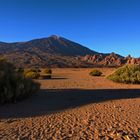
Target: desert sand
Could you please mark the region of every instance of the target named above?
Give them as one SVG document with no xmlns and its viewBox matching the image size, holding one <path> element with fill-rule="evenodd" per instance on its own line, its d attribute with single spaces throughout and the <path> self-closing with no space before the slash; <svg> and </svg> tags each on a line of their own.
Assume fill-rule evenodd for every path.
<svg viewBox="0 0 140 140">
<path fill-rule="evenodd" d="M 103 76 L 99 77 L 91 77 L 88 73 L 92 70 L 87 68 L 83 69 L 78 69 L 75 68 L 71 69 L 53 69 L 53 78 L 49 80 L 38 80 L 41 84 L 41 90 L 37 93 L 31 97 L 25 100 L 12 104 L 6 104 L 0 107 L 0 139 L 5 140 L 31 140 L 35 139 L 40 140 L 57 140 L 61 139 L 68 140 L 87 140 L 91 139 L 96 140 L 139 140 L 140 138 L 140 85 L 123 84 L 115 83 L 106 79 L 106 76 L 113 72 L 116 69 L 112 68 L 99 68 L 103 72 Z"/>
</svg>

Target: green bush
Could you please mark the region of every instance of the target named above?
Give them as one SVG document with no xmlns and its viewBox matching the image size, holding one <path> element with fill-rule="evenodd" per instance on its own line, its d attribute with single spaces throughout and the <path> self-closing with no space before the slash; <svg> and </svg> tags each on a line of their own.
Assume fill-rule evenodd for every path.
<svg viewBox="0 0 140 140">
<path fill-rule="evenodd" d="M 101 76 L 102 74 L 102 72 L 96 69 L 92 70 L 89 74 L 92 76 Z"/>
<path fill-rule="evenodd" d="M 9 63 L 4 60 L 0 60 L 0 103 L 11 102 L 13 102 L 17 100 L 20 100 L 38 91 L 40 87 L 40 84 L 32 81 L 31 79 L 28 79 L 23 76 L 24 75 L 16 71 L 15 67 L 11 64 Z"/>
<path fill-rule="evenodd" d="M 27 78 L 34 79 L 38 79 L 40 76 L 41 75 L 37 72 L 26 72 L 28 73 L 24 73 L 24 76 Z"/>
<path fill-rule="evenodd" d="M 140 65 L 126 65 L 118 69 L 112 74 L 107 77 L 109 79 L 115 82 L 125 83 L 128 84 L 130 83 L 135 84 L 139 84 L 140 82 Z"/>
<path fill-rule="evenodd" d="M 47 74 L 52 74 L 52 70 L 48 68 L 46 68 L 45 70 L 44 68 L 44 73 Z"/>
<path fill-rule="evenodd" d="M 24 75 L 26 78 L 37 79 L 40 77 L 39 70 L 35 69 L 28 69 L 24 71 Z"/>
</svg>

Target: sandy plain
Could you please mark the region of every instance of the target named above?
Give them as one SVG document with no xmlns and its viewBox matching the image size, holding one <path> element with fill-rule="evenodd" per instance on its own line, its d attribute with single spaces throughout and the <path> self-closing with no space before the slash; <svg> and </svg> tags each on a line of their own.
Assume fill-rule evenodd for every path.
<svg viewBox="0 0 140 140">
<path fill-rule="evenodd" d="M 77 68 L 70 69 L 66 68 L 64 69 L 53 69 L 53 78 L 49 80 L 38 80 L 41 84 L 41 90 L 37 93 L 31 97 L 23 101 L 12 104 L 6 104 L 0 107 L 0 139 L 5 140 L 57 140 L 61 139 L 68 140 L 91 140 L 89 139 L 98 140 L 140 140 L 140 85 L 123 84 L 115 83 L 107 79 L 106 80 L 106 76 L 113 72 L 116 69 L 112 68 L 99 68 L 103 72 L 103 76 L 99 77 L 92 77 L 88 75 L 91 70 L 92 69 L 86 68 L 81 69 Z"/>
</svg>

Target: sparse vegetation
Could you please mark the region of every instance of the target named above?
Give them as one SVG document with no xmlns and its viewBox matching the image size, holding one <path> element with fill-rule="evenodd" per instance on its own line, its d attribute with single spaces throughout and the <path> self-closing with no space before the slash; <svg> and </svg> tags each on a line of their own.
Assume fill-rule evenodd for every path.
<svg viewBox="0 0 140 140">
<path fill-rule="evenodd" d="M 36 69 L 26 69 L 28 70 L 24 70 L 24 75 L 26 78 L 37 79 L 40 77 L 40 73 L 39 75 L 40 70 Z"/>
<path fill-rule="evenodd" d="M 41 76 L 40 75 L 38 72 L 28 72 L 23 75 L 27 78 L 36 79 L 37 79 Z"/>
<path fill-rule="evenodd" d="M 52 70 L 49 68 L 45 68 L 47 69 L 44 69 L 42 74 L 40 75 L 39 79 L 51 79 L 52 75 Z"/>
<path fill-rule="evenodd" d="M 35 82 L 30 79 L 24 77 L 22 73 L 16 71 L 15 67 L 10 63 L 6 62 L 5 60 L 1 59 L 0 62 L 0 103 L 10 102 L 14 102 L 14 101 L 23 99 L 23 98 L 27 97 L 32 94 L 39 90 L 40 84 Z"/>
<path fill-rule="evenodd" d="M 46 68 L 45 70 L 44 68 L 44 74 L 52 74 L 52 70 L 50 68 Z"/>
<path fill-rule="evenodd" d="M 117 82 L 129 84 L 129 83 L 136 84 L 140 84 L 140 65 L 126 65 L 118 69 L 112 74 L 107 77 L 109 79 L 115 82 Z"/>
<path fill-rule="evenodd" d="M 92 76 L 101 76 L 102 74 L 103 73 L 99 70 L 97 69 L 92 70 L 89 74 Z"/>
</svg>

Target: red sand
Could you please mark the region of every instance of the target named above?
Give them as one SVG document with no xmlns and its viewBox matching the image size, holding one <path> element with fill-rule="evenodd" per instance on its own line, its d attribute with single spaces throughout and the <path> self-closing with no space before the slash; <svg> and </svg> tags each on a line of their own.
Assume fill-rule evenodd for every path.
<svg viewBox="0 0 140 140">
<path fill-rule="evenodd" d="M 82 139 L 109 140 L 114 139 L 119 140 L 123 139 L 124 140 L 140 140 L 140 85 L 130 85 L 114 83 L 104 77 L 113 72 L 114 69 L 103 68 L 102 71 L 105 76 L 99 77 L 92 77 L 88 75 L 91 69 L 53 69 L 53 79 L 49 80 L 44 80 L 40 81 L 42 86 L 40 92 L 28 99 L 18 103 L 14 104 L 7 104 L 0 107 L 0 139 L 9 140 L 22 139 L 62 139 L 66 139 L 77 140 Z"/>
</svg>

